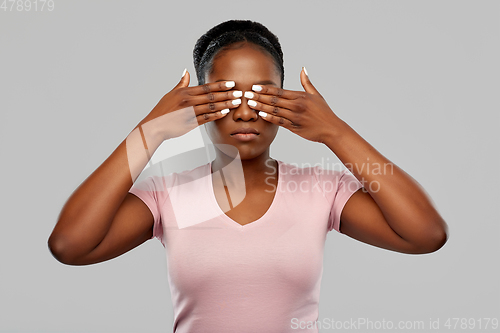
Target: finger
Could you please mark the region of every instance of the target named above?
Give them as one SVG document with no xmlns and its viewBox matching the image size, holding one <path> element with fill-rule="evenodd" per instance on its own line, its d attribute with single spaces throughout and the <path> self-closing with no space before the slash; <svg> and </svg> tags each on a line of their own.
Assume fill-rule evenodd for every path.
<svg viewBox="0 0 500 333">
<path fill-rule="evenodd" d="M 296 94 L 300 92 L 298 92 L 287 90 L 277 87 L 270 85 L 253 85 L 252 87 L 252 91 L 262 95 L 275 95 L 283 99 L 287 99 L 292 100 L 297 98 L 299 96 Z"/>
<path fill-rule="evenodd" d="M 196 119 L 199 125 L 202 125 L 206 123 L 211 121 L 218 120 L 225 117 L 229 112 L 229 109 L 225 109 L 219 111 L 201 114 L 196 116 Z"/>
<path fill-rule="evenodd" d="M 273 107 L 277 107 L 284 108 L 290 110 L 299 112 L 304 110 L 302 102 L 303 97 L 305 97 L 303 92 L 295 92 L 289 91 L 294 97 L 294 99 L 285 99 L 276 95 L 270 95 L 260 94 L 248 91 L 246 91 L 244 95 L 247 99 L 252 100 L 266 104 Z"/>
<path fill-rule="evenodd" d="M 275 106 L 265 104 L 254 100 L 248 100 L 247 103 L 250 108 L 258 112 L 260 111 L 279 117 L 285 118 L 293 122 L 297 122 L 298 118 L 297 113 L 289 109 L 284 108 L 274 105 Z"/>
<path fill-rule="evenodd" d="M 211 92 L 202 95 L 194 96 L 189 97 L 187 104 L 194 106 L 199 105 L 219 102 L 228 100 L 231 101 L 242 97 L 242 91 L 232 90 L 233 91 L 217 92 Z"/>
<path fill-rule="evenodd" d="M 310 80 L 306 70 L 305 71 L 305 67 L 302 67 L 302 70 L 300 74 L 300 80 L 303 87 L 306 92 L 312 94 L 318 95 L 322 96 L 321 95 L 313 85 Z"/>
<path fill-rule="evenodd" d="M 297 127 L 295 123 L 294 123 L 289 119 L 283 117 L 270 114 L 267 113 L 262 111 L 258 112 L 260 118 L 264 119 L 264 120 L 277 125 L 280 126 L 284 127 L 290 130 L 291 130 Z"/>
<path fill-rule="evenodd" d="M 187 94 L 191 96 L 201 95 L 210 93 L 211 92 L 226 91 L 231 89 L 235 86 L 235 82 L 233 81 L 221 81 L 219 82 L 208 83 L 201 85 L 191 87 L 187 90 Z"/>
<path fill-rule="evenodd" d="M 189 85 L 190 79 L 190 75 L 186 68 L 185 70 L 184 68 L 183 74 L 181 77 L 180 82 L 179 80 L 178 84 L 173 88 L 176 89 L 183 87 L 188 87 Z"/>
<path fill-rule="evenodd" d="M 198 105 L 193 107 L 194 109 L 195 115 L 197 116 L 227 109 L 231 110 L 229 109 L 237 108 L 241 103 L 241 99 L 237 98 L 239 99 L 232 100 L 228 100 L 220 102 L 211 102 L 206 104 Z"/>
</svg>

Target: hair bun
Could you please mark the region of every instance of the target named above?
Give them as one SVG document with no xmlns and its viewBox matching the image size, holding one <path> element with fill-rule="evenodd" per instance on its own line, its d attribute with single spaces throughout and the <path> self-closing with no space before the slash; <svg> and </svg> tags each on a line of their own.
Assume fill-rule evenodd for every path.
<svg viewBox="0 0 500 333">
<path fill-rule="evenodd" d="M 197 73 L 199 84 L 204 84 L 204 74 L 207 68 L 211 66 L 210 62 L 215 54 L 221 49 L 231 44 L 242 41 L 247 41 L 259 45 L 268 51 L 275 59 L 282 75 L 282 86 L 284 77 L 283 58 L 283 54 L 278 37 L 271 32 L 263 24 L 249 20 L 229 20 L 216 25 L 199 38 L 194 47 L 193 54 L 194 65 Z"/>
</svg>

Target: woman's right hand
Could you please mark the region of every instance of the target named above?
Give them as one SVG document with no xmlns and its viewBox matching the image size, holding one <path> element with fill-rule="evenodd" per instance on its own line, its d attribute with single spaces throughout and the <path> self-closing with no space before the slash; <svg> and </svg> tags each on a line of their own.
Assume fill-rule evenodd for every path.
<svg viewBox="0 0 500 333">
<path fill-rule="evenodd" d="M 241 102 L 241 96 L 242 92 L 230 91 L 234 86 L 234 81 L 222 81 L 191 87 L 189 87 L 190 75 L 187 71 L 181 79 L 179 83 L 168 93 L 162 97 L 162 98 L 149 114 L 141 121 L 141 125 L 144 131 L 159 136 L 164 140 L 180 136 L 205 123 L 223 118 L 228 113 L 230 109 L 238 107 Z"/>
</svg>

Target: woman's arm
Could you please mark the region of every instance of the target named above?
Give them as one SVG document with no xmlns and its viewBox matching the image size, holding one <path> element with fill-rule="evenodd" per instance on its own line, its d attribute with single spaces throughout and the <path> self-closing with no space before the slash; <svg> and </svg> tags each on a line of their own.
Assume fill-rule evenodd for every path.
<svg viewBox="0 0 500 333">
<path fill-rule="evenodd" d="M 123 140 L 117 148 L 71 195 L 65 204 L 59 216 L 58 221 L 48 241 L 49 248 L 56 259 L 65 264 L 78 265 L 90 264 L 110 259 L 128 251 L 152 237 L 153 217 L 147 206 L 138 198 L 128 192 L 141 170 L 145 167 L 149 160 L 145 150 L 139 128 L 143 121 Z M 149 150 L 153 153 L 162 142 L 159 136 L 145 132 Z"/>
<path fill-rule="evenodd" d="M 251 107 L 259 112 L 261 118 L 271 123 L 281 126 L 310 141 L 326 144 L 351 171 L 358 180 L 363 183 L 367 192 L 359 190 L 350 197 L 341 214 L 340 232 L 369 244 L 399 252 L 416 254 L 433 252 L 442 247 L 448 237 L 448 227 L 433 205 L 429 197 L 415 180 L 377 151 L 334 113 L 318 90 L 312 84 L 304 68 L 300 74 L 300 79 L 305 92 L 292 91 L 267 85 L 259 85 L 251 89 L 257 92 L 252 98 L 257 102 Z"/>
<path fill-rule="evenodd" d="M 359 190 L 353 194 L 344 207 L 341 216 L 340 232 L 368 244 L 395 251 L 412 254 L 430 253 L 439 249 L 446 243 L 448 236 L 448 229 L 447 225 L 434 206 L 430 198 L 419 184 L 409 175 L 382 155 L 349 126 L 344 122 L 337 118 L 337 122 L 325 136 L 324 142 L 363 185 L 366 191 Z"/>
<path fill-rule="evenodd" d="M 212 83 L 201 86 L 189 87 L 189 73 L 187 72 L 174 89 L 164 96 L 151 112 L 143 119 L 107 159 L 75 190 L 65 204 L 60 214 L 56 225 L 48 240 L 48 246 L 54 257 L 65 264 L 76 265 L 92 264 L 116 257 L 141 244 L 152 237 L 154 220 L 151 212 L 143 201 L 129 192 L 134 182 L 158 147 L 164 140 L 180 136 L 202 124 L 222 118 L 227 114 L 223 109 L 238 107 L 230 101 L 236 97 L 229 91 L 233 85 L 222 82 Z"/>
</svg>

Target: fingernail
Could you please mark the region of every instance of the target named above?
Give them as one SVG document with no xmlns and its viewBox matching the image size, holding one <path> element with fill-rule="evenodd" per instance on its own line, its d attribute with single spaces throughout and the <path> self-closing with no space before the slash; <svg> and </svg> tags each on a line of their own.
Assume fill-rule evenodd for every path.
<svg viewBox="0 0 500 333">
<path fill-rule="evenodd" d="M 241 99 L 235 99 L 237 100 L 233 100 L 232 103 L 234 105 L 242 104 L 241 103 Z"/>
<path fill-rule="evenodd" d="M 262 87 L 258 85 L 253 85 L 252 88 L 252 90 L 257 91 L 261 91 L 262 89 Z"/>
<path fill-rule="evenodd" d="M 248 105 L 255 107 L 257 105 L 256 101 L 252 100 L 248 100 Z"/>
<path fill-rule="evenodd" d="M 262 111 L 259 111 L 258 115 L 265 118 L 267 115 L 268 114 Z"/>
<path fill-rule="evenodd" d="M 226 109 L 221 110 L 221 114 L 226 114 L 230 112 L 230 110 L 226 108 Z"/>
<path fill-rule="evenodd" d="M 303 67 L 303 69 L 306 75 L 308 76 L 308 71 L 307 73 L 306 67 Z"/>
<path fill-rule="evenodd" d="M 185 75 L 187 71 L 187 68 L 185 68 L 182 74 L 181 78 L 183 78 Z"/>
<path fill-rule="evenodd" d="M 244 95 L 246 98 L 252 99 L 254 96 L 254 94 L 252 92 L 248 91 L 246 91 Z"/>
<path fill-rule="evenodd" d="M 242 95 L 242 91 L 234 91 L 233 94 L 234 97 L 241 97 Z"/>
<path fill-rule="evenodd" d="M 226 83 L 226 87 L 234 87 L 235 86 L 235 82 L 233 81 L 229 81 L 227 82 Z"/>
</svg>

